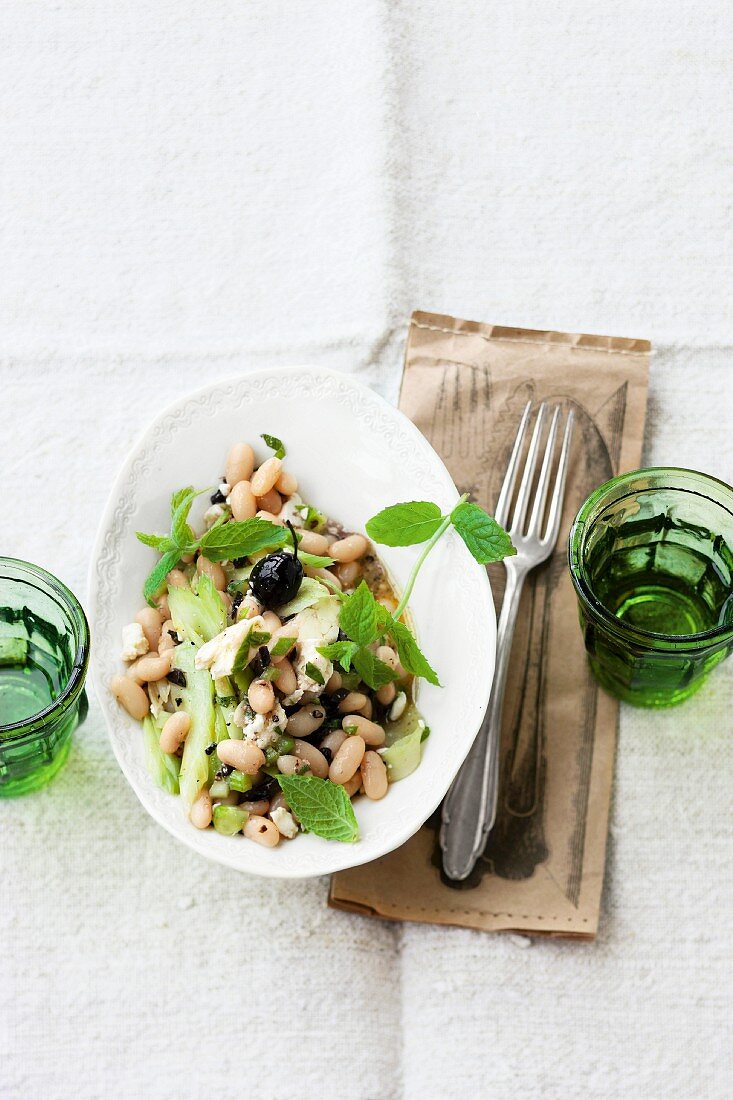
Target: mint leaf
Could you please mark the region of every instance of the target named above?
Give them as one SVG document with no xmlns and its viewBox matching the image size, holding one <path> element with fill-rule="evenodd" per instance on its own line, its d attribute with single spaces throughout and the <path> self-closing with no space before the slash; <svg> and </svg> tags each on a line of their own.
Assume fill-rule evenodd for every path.
<svg viewBox="0 0 733 1100">
<path fill-rule="evenodd" d="M 285 457 L 286 453 L 285 447 L 281 440 L 272 435 L 266 434 L 262 434 L 261 437 L 269 448 L 271 448 L 274 452 L 274 457 L 281 459 Z"/>
<path fill-rule="evenodd" d="M 232 521 L 222 526 L 210 528 L 201 538 L 200 545 L 207 558 L 212 561 L 216 561 L 249 556 L 259 551 L 283 546 L 290 537 L 287 529 L 262 518 L 255 517 L 242 521 Z"/>
<path fill-rule="evenodd" d="M 369 650 L 361 647 L 354 656 L 353 663 L 355 668 L 363 680 L 374 690 L 378 690 L 386 684 L 398 678 L 397 673 L 389 666 L 378 658 Z"/>
<path fill-rule="evenodd" d="M 317 651 L 331 661 L 338 662 L 347 673 L 351 666 L 352 659 L 359 648 L 356 643 L 349 641 L 338 641 L 321 647 L 317 647 Z"/>
<path fill-rule="evenodd" d="M 173 493 L 171 504 L 171 535 L 178 546 L 185 552 L 189 552 L 197 546 L 197 540 L 187 521 L 194 499 L 202 493 L 190 486 Z"/>
<path fill-rule="evenodd" d="M 516 555 L 516 551 L 507 532 L 497 523 L 495 519 L 474 503 L 464 502 L 456 507 L 451 515 L 453 525 L 476 561 L 482 564 L 498 561 L 508 556 Z"/>
<path fill-rule="evenodd" d="M 197 494 L 196 490 L 191 486 L 187 486 L 175 491 L 172 495 L 171 500 L 171 519 L 173 520 L 178 509 L 188 498 L 192 501 Z"/>
<path fill-rule="evenodd" d="M 153 607 L 156 598 L 160 593 L 168 573 L 177 566 L 180 559 L 180 551 L 176 549 L 167 552 L 163 555 L 145 580 L 143 590 L 144 599 Z"/>
<path fill-rule="evenodd" d="M 420 649 L 413 635 L 405 625 L 392 619 L 387 627 L 388 632 L 395 641 L 400 662 L 405 669 L 414 675 L 425 679 L 433 685 L 441 686 L 437 675 Z"/>
<path fill-rule="evenodd" d="M 353 594 L 345 598 L 341 606 L 339 622 L 341 628 L 349 638 L 360 646 L 368 646 L 377 636 L 378 604 L 366 583 L 363 579 L 359 586 Z"/>
<path fill-rule="evenodd" d="M 153 534 L 146 534 L 142 532 L 136 532 L 136 538 L 145 545 L 153 548 L 162 553 L 166 553 L 177 548 L 177 544 L 168 536 L 161 536 Z"/>
<path fill-rule="evenodd" d="M 287 655 L 287 654 L 296 642 L 296 637 L 280 637 L 270 651 L 270 655 L 272 658 L 276 658 Z"/>
<path fill-rule="evenodd" d="M 370 538 L 381 544 L 391 546 L 407 546 L 425 542 L 435 534 L 443 518 L 440 510 L 436 504 L 429 502 L 409 502 L 398 504 L 385 508 L 367 522 L 366 531 Z"/>
<path fill-rule="evenodd" d="M 290 807 L 300 822 L 303 829 L 328 840 L 335 840 L 347 843 L 354 843 L 359 837 L 358 826 L 351 803 L 342 785 L 312 776 L 290 776 L 278 775 L 277 779 Z"/>
</svg>

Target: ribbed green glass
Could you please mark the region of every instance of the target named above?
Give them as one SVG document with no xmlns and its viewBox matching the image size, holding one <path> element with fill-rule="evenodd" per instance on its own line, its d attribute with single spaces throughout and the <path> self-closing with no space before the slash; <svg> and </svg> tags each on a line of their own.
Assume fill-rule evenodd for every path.
<svg viewBox="0 0 733 1100">
<path fill-rule="evenodd" d="M 86 715 L 87 703 L 84 687 L 89 655 L 89 629 L 83 609 L 69 589 L 45 570 L 25 562 L 9 558 L 0 558 L 0 798 L 23 794 L 44 786 L 60 769 L 67 758 L 73 731 Z"/>
<path fill-rule="evenodd" d="M 578 596 L 580 620 L 591 667 L 600 684 L 616 697 L 640 706 L 665 706 L 682 701 L 698 690 L 711 670 L 733 649 L 733 488 L 704 474 L 678 468 L 651 468 L 622 475 L 601 486 L 582 505 L 569 535 L 569 560 L 571 576 Z"/>
</svg>

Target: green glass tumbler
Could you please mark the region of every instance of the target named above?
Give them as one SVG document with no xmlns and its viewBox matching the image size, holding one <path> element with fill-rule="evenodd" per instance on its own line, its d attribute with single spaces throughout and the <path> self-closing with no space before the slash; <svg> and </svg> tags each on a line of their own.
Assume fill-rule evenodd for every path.
<svg viewBox="0 0 733 1100">
<path fill-rule="evenodd" d="M 698 690 L 711 670 L 733 649 L 733 488 L 714 478 L 691 470 L 659 467 L 627 473 L 609 481 L 590 495 L 578 512 L 569 536 L 569 566 L 579 603 L 579 615 L 591 668 L 598 682 L 614 696 L 638 706 L 665 706 L 681 702 Z"/>
<path fill-rule="evenodd" d="M 86 715 L 88 707 L 84 686 L 89 659 L 89 628 L 83 609 L 71 591 L 57 579 L 41 568 L 13 558 L 0 558 L 0 798 L 28 793 L 43 786 L 57 773 L 67 759 L 72 733 Z"/>
</svg>

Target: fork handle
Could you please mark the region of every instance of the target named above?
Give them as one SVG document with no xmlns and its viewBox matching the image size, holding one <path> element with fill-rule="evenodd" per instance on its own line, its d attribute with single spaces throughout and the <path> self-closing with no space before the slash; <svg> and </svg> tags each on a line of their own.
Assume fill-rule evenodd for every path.
<svg viewBox="0 0 733 1100">
<path fill-rule="evenodd" d="M 497 658 L 491 695 L 484 719 L 467 757 L 450 788 L 443 805 L 440 835 L 444 871 L 449 878 L 460 881 L 468 877 L 485 847 L 486 840 L 495 820 L 498 800 L 499 751 L 504 693 L 521 593 L 526 574 L 512 559 L 506 559 L 507 581 L 497 630 Z"/>
</svg>

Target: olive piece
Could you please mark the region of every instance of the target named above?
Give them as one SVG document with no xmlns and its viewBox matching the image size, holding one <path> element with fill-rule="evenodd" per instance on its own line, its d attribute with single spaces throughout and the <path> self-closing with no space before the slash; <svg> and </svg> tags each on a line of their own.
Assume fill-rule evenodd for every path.
<svg viewBox="0 0 733 1100">
<path fill-rule="evenodd" d="M 295 597 L 300 587 L 304 573 L 302 564 L 297 556 L 298 546 L 297 539 L 292 524 L 287 524 L 293 539 L 294 554 L 281 550 L 275 551 L 256 563 L 250 575 L 250 589 L 257 600 L 267 608 L 274 609 L 288 602 Z"/>
</svg>

